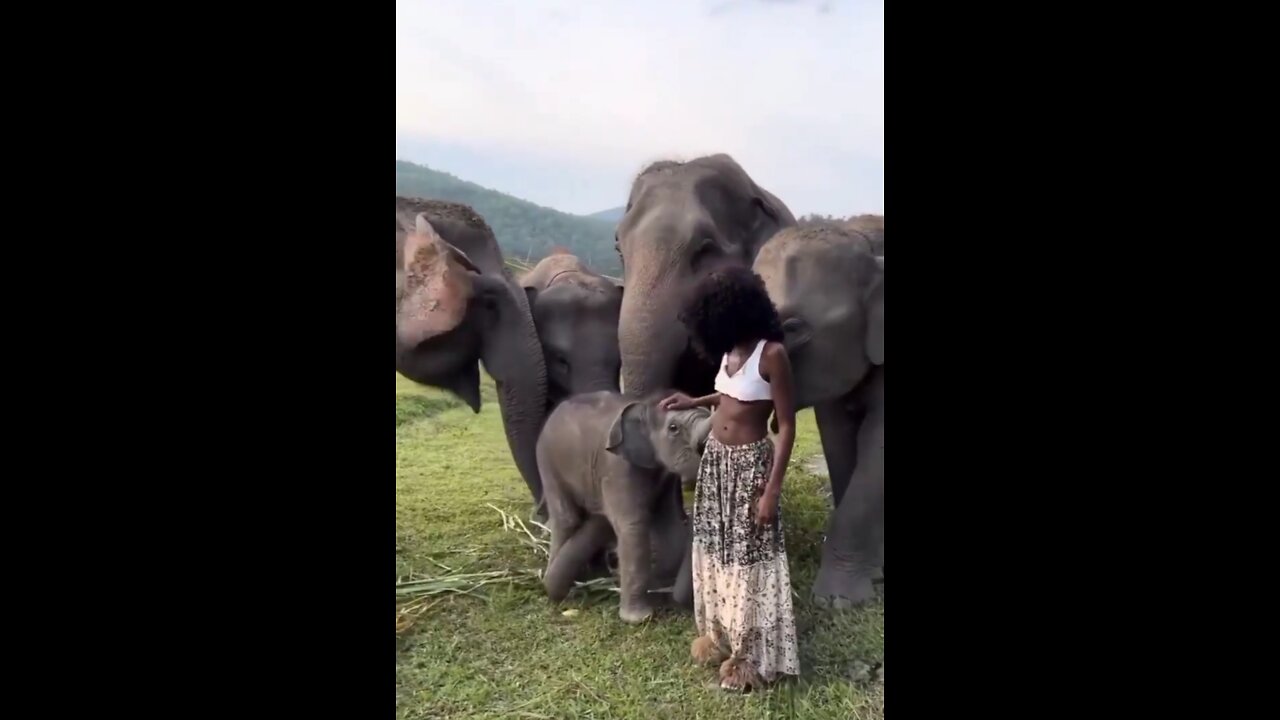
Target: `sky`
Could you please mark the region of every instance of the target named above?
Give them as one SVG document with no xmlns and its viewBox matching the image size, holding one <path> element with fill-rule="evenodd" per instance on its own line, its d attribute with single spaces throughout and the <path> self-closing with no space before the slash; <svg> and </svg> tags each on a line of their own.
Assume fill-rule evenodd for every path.
<svg viewBox="0 0 1280 720">
<path fill-rule="evenodd" d="M 884 105 L 883 0 L 397 0 L 396 35 L 396 158 L 427 165 L 490 188 L 566 212 L 586 214 L 625 204 L 634 174 L 654 159 L 687 159 L 720 151 L 732 155 L 759 184 L 780 197 L 796 216 L 812 213 L 842 216 L 884 210 Z"/>
</svg>

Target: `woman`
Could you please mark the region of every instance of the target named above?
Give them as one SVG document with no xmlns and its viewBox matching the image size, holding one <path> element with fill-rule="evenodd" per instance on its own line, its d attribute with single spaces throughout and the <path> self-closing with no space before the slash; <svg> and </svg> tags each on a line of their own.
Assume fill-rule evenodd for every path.
<svg viewBox="0 0 1280 720">
<path fill-rule="evenodd" d="M 701 461 L 694 499 L 692 559 L 695 619 L 699 635 L 691 649 L 696 662 L 711 664 L 720 662 L 720 687 L 738 692 L 772 682 L 782 675 L 798 675 L 799 669 L 788 566 L 778 508 L 783 479 L 795 437 L 793 382 L 778 315 L 760 278 L 747 268 L 714 271 L 700 282 L 680 316 L 698 350 L 721 365 L 713 394 L 695 399 L 679 393 L 661 401 L 664 408 L 714 407 L 713 428 Z M 771 411 L 776 419 L 776 441 L 770 442 L 767 426 Z"/>
</svg>

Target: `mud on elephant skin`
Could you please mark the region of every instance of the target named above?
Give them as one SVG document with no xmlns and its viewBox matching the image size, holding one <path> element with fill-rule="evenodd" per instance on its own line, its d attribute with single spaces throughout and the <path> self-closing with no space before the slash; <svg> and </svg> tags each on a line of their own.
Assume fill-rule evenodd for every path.
<svg viewBox="0 0 1280 720">
<path fill-rule="evenodd" d="M 519 279 L 527 295 L 543 350 L 548 377 L 548 406 L 553 407 L 571 395 L 600 391 L 618 391 L 621 363 L 618 345 L 618 321 L 623 295 L 622 287 L 584 264 L 575 255 L 556 254 L 545 258 Z"/>
<path fill-rule="evenodd" d="M 619 317 L 619 342 L 621 354 L 623 391 L 636 398 L 669 386 L 696 396 L 711 392 L 717 367 L 693 353 L 677 314 L 686 293 L 702 276 L 726 264 L 750 267 L 759 249 L 779 230 L 796 224 L 795 218 L 785 204 L 758 184 L 729 155 L 719 154 L 683 162 L 661 161 L 648 166 L 634 180 L 624 214 L 617 229 L 617 248 L 623 262 L 626 290 Z"/>
<path fill-rule="evenodd" d="M 862 603 L 874 596 L 873 581 L 882 576 L 884 511 L 884 280 L 883 259 L 875 256 L 871 239 L 864 233 L 841 224 L 813 223 L 782 231 L 766 244 L 755 260 L 754 269 L 763 279 L 780 315 L 794 378 L 798 407 L 813 407 L 831 480 L 835 506 L 829 518 L 819 573 L 813 587 L 813 601 L 823 607 L 844 608 Z"/>
<path fill-rule="evenodd" d="M 496 381 L 504 427 L 513 458 L 537 506 L 541 499 L 541 486 L 536 463 L 536 441 L 546 414 L 546 374 L 542 351 L 525 293 L 507 270 L 492 230 L 472 208 L 458 203 L 397 197 L 396 276 L 396 372 L 418 383 L 445 389 L 462 399 L 476 412 L 481 408 L 479 362 Z"/>
<path fill-rule="evenodd" d="M 668 476 L 695 477 L 712 422 L 709 410 L 663 411 L 657 405 L 663 394 L 637 401 L 612 392 L 598 392 L 569 397 L 550 414 L 537 446 L 537 458 L 543 481 L 552 539 L 544 582 L 549 598 L 560 601 L 615 536 L 622 589 L 620 616 L 629 623 L 639 622 L 651 616 L 652 606 L 648 593 L 652 588 L 651 563 L 663 569 L 679 565 L 678 573 L 688 576 L 688 538 L 679 504 L 670 501 L 679 484 Z"/>
</svg>

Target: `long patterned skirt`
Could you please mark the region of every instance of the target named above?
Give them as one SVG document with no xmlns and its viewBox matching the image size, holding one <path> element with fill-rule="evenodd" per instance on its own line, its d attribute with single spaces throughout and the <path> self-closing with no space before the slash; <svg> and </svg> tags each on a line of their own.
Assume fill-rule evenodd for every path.
<svg viewBox="0 0 1280 720">
<path fill-rule="evenodd" d="M 781 675 L 799 675 L 799 666 L 789 574 L 780 514 L 771 526 L 761 529 L 755 525 L 755 504 L 767 482 L 773 462 L 773 445 L 769 437 L 747 445 L 727 446 L 710 437 L 702 457 L 696 486 L 693 514 L 692 572 L 696 626 L 700 635 L 711 637 L 730 658 L 748 661 L 765 682 L 772 682 Z"/>
</svg>

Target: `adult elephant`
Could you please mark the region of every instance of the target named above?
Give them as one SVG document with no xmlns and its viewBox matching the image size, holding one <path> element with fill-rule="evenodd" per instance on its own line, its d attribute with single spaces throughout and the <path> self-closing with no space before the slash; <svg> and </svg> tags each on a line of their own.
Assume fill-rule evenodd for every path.
<svg viewBox="0 0 1280 720">
<path fill-rule="evenodd" d="M 620 362 L 618 343 L 618 320 L 623 297 L 622 287 L 586 266 L 573 254 L 555 254 L 543 259 L 519 280 L 527 295 L 537 332 L 541 342 L 548 379 L 548 407 L 553 408 L 568 396 L 601 391 L 619 392 Z"/>
<path fill-rule="evenodd" d="M 884 258 L 874 255 L 872 238 L 841 224 L 808 224 L 779 232 L 759 253 L 752 268 L 762 277 L 780 315 L 794 377 L 797 407 L 813 407 L 832 484 L 834 507 L 829 519 L 819 572 L 812 589 L 815 604 L 839 609 L 859 604 L 873 597 L 873 579 L 882 573 L 884 510 Z"/>
<path fill-rule="evenodd" d="M 711 392 L 717 368 L 695 354 L 677 314 L 687 290 L 702 276 L 727 263 L 750 267 L 759 249 L 780 229 L 796 225 L 795 218 L 785 204 L 758 184 L 729 155 L 719 154 L 684 162 L 662 161 L 650 165 L 634 180 L 624 214 L 617 229 L 617 248 L 624 264 L 625 293 L 618 322 L 623 392 L 638 398 L 670 386 L 695 396 Z"/>
<path fill-rule="evenodd" d="M 779 230 L 797 224 L 788 206 L 756 183 L 738 163 L 726 154 L 716 154 L 685 162 L 661 161 L 648 166 L 634 180 L 624 214 L 617 229 L 617 248 L 623 262 L 625 288 L 618 326 L 623 392 L 635 398 L 673 387 L 696 397 L 712 392 L 717 367 L 699 356 L 690 345 L 688 335 L 677 316 L 687 292 L 703 275 L 726 265 L 750 267 L 759 249 Z M 692 581 L 682 573 L 672 590 L 676 604 L 692 607 Z M 662 501 L 682 509 L 683 501 L 678 482 L 669 478 Z"/>
<path fill-rule="evenodd" d="M 397 197 L 396 276 L 396 371 L 413 381 L 451 391 L 478 413 L 481 405 L 478 360 L 496 382 L 504 427 L 514 460 L 538 507 L 542 496 L 535 446 L 546 414 L 546 373 L 541 347 L 525 293 L 510 274 L 491 228 L 472 208 L 458 203 Z"/>
</svg>

